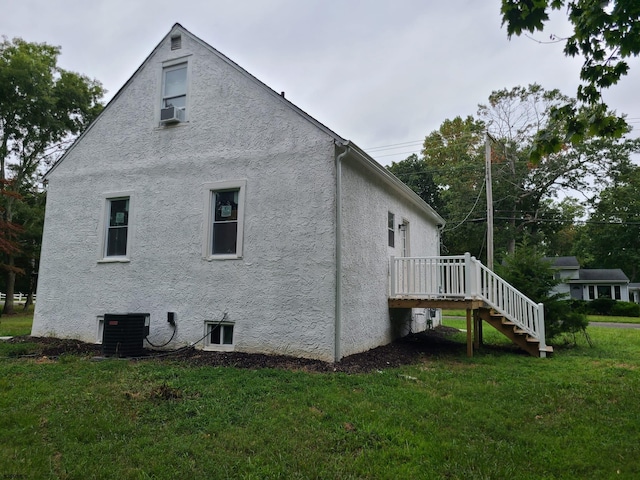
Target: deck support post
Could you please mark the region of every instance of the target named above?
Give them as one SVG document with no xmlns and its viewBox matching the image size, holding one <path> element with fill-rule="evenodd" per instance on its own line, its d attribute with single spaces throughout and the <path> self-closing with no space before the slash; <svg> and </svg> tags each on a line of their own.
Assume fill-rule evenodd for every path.
<svg viewBox="0 0 640 480">
<path fill-rule="evenodd" d="M 473 357 L 472 325 L 471 315 L 472 311 L 469 307 L 466 310 L 466 318 L 467 340 L 467 355 L 469 358 Z"/>
<path fill-rule="evenodd" d="M 474 309 L 473 313 L 474 325 L 474 345 L 477 350 L 483 343 L 483 329 L 482 320 L 479 315 L 479 311 Z"/>
</svg>

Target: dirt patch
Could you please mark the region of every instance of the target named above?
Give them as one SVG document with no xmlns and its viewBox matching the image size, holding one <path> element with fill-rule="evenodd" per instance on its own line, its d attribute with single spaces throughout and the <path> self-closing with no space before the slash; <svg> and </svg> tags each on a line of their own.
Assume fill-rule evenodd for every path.
<svg viewBox="0 0 640 480">
<path fill-rule="evenodd" d="M 459 330 L 453 328 L 440 326 L 426 332 L 410 335 L 387 345 L 375 348 L 365 352 L 349 356 L 336 363 L 329 363 L 316 360 L 277 355 L 251 354 L 239 352 L 208 352 L 192 348 L 187 348 L 171 351 L 144 350 L 146 355 L 135 360 L 153 359 L 159 361 L 183 362 L 196 366 L 224 366 L 249 369 L 270 368 L 316 372 L 332 372 L 363 373 L 416 363 L 424 358 L 442 356 L 465 356 L 466 346 L 449 338 Z M 101 356 L 101 345 L 84 343 L 77 340 L 22 336 L 7 341 L 11 343 L 31 343 L 37 346 L 34 352 L 42 357 L 52 358 L 67 354 L 89 356 Z"/>
</svg>

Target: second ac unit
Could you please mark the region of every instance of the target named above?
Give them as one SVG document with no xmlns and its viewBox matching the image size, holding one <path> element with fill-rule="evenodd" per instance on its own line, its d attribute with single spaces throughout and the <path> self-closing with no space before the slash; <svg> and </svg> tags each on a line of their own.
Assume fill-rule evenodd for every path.
<svg viewBox="0 0 640 480">
<path fill-rule="evenodd" d="M 185 119 L 185 111 L 183 107 L 179 107 L 169 106 L 171 107 L 162 108 L 161 111 L 160 122 L 166 124 L 183 122 Z"/>
</svg>

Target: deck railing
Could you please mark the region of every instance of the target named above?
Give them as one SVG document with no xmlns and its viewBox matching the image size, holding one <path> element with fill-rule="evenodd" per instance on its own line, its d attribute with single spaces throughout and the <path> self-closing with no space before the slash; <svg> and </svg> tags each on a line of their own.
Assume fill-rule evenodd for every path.
<svg viewBox="0 0 640 480">
<path fill-rule="evenodd" d="M 390 257 L 390 298 L 404 297 L 426 299 L 481 300 L 520 328 L 539 341 L 541 350 L 546 348 L 543 305 L 532 301 L 469 254 L 454 256 L 414 257 Z"/>
</svg>

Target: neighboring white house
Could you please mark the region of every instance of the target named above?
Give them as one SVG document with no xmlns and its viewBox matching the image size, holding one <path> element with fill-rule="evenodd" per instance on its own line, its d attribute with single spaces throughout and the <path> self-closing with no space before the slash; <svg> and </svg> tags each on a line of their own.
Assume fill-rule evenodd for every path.
<svg viewBox="0 0 640 480">
<path fill-rule="evenodd" d="M 629 301 L 629 279 L 621 269 L 582 269 L 576 257 L 568 256 L 564 257 L 555 257 L 546 259 L 552 262 L 552 266 L 556 271 L 555 277 L 562 282 L 554 287 L 554 293 L 560 293 L 572 299 L 583 300 L 593 300 L 599 298 L 608 298 L 625 301 Z"/>
<path fill-rule="evenodd" d="M 204 349 L 285 354 L 331 361 L 390 342 L 410 329 L 424 329 L 424 312 L 398 323 L 391 320 L 388 305 L 388 257 L 439 255 L 439 228 L 445 222 L 431 207 L 358 147 L 334 133 L 177 23 L 72 147 L 47 174 L 47 203 L 33 334 L 100 342 L 106 314 L 137 312 L 150 314 L 149 341 L 172 348 L 191 344 Z"/>
</svg>

